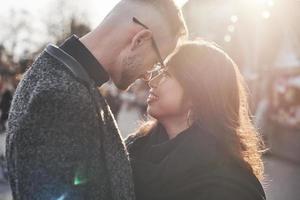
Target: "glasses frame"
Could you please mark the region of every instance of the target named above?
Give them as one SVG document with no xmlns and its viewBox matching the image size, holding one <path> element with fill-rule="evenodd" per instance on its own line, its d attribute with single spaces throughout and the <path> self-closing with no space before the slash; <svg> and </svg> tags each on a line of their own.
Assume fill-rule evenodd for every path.
<svg viewBox="0 0 300 200">
<path fill-rule="evenodd" d="M 152 84 L 153 86 L 153 82 L 156 78 L 158 82 L 155 84 L 158 86 L 163 83 L 166 79 L 167 76 L 169 76 L 168 70 L 166 69 L 161 69 L 157 71 L 157 74 L 152 77 L 148 82 L 148 86 L 151 87 Z"/>
<path fill-rule="evenodd" d="M 146 72 L 150 75 L 148 79 L 148 76 L 147 79 L 144 78 L 145 81 L 149 81 L 153 78 L 153 72 L 156 72 L 157 70 L 161 71 L 160 70 L 164 69 L 166 72 L 167 68 L 165 65 L 160 52 L 157 44 L 153 36 L 151 38 L 151 42 L 157 57 L 158 57 L 159 62 L 155 66 L 152 70 Z M 132 19 L 134 23 L 138 24 L 139 25 L 148 30 L 150 30 L 148 26 L 147 26 L 141 22 L 135 17 L 132 18 Z"/>
</svg>

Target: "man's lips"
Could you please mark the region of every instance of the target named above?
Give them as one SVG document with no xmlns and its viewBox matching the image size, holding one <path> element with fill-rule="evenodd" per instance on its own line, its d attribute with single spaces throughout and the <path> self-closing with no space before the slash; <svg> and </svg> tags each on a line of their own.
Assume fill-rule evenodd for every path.
<svg viewBox="0 0 300 200">
<path fill-rule="evenodd" d="M 149 95 L 147 99 L 147 103 L 151 103 L 158 100 L 160 98 L 153 92 L 151 91 L 150 90 Z"/>
</svg>

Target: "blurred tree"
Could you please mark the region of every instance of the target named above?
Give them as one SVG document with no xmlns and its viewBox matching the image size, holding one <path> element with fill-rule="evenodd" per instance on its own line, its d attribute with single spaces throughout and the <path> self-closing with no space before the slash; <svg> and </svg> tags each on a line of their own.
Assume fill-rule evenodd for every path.
<svg viewBox="0 0 300 200">
<path fill-rule="evenodd" d="M 1 26 L 2 36 L 0 39 L 0 44 L 2 44 L 4 48 L 5 46 L 6 54 L 13 59 L 8 62 L 12 62 L 12 60 L 15 60 L 20 50 L 25 47 L 34 44 L 34 38 L 30 36 L 33 30 L 33 29 L 31 21 L 32 19 L 32 15 L 25 10 L 15 11 L 17 10 L 12 9 L 9 14 L 10 15 L 6 18 L 4 17 L 1 21 Z"/>
<path fill-rule="evenodd" d="M 1 29 L 0 40 L 0 61 L 1 67 L 6 66 L 18 71 L 22 71 L 31 63 L 35 56 L 39 54 L 45 46 L 50 42 L 57 44 L 61 43 L 67 37 L 72 34 L 76 34 L 80 37 L 90 31 L 90 27 L 86 16 L 83 10 L 76 8 L 76 2 L 58 0 L 49 2 L 49 7 L 45 7 L 46 12 L 35 14 L 23 9 L 12 9 L 7 16 L 0 14 L 1 19 L 0 22 Z"/>
<path fill-rule="evenodd" d="M 45 19 L 44 20 L 47 29 L 48 39 L 53 42 L 58 44 L 65 40 L 69 36 L 72 34 L 75 34 L 80 37 L 90 31 L 90 26 L 87 19 L 86 14 L 81 10 L 77 10 L 75 2 L 60 0 L 56 0 L 55 4 L 51 3 L 53 6 L 49 10 L 49 14 L 46 16 L 52 16 Z"/>
</svg>

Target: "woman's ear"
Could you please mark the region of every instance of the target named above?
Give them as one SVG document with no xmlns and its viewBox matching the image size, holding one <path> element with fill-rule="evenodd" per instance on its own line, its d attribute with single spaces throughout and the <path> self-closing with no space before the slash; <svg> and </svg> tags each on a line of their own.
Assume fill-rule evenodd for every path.
<svg viewBox="0 0 300 200">
<path fill-rule="evenodd" d="M 131 50 L 134 50 L 145 44 L 149 41 L 151 40 L 152 36 L 153 36 L 151 31 L 146 29 L 140 31 L 132 38 L 131 45 Z"/>
</svg>

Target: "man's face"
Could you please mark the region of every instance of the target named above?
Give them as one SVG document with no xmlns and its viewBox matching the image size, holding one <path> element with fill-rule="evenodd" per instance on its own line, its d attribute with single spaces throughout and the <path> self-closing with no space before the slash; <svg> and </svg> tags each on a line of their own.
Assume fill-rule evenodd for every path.
<svg viewBox="0 0 300 200">
<path fill-rule="evenodd" d="M 154 67 L 157 63 L 164 67 L 164 59 L 173 51 L 176 46 L 178 38 L 172 37 L 170 33 L 167 34 L 167 30 L 161 29 L 155 31 L 159 33 L 156 37 L 160 39 L 159 42 L 155 39 L 152 31 L 147 26 L 137 19 L 138 18 L 133 17 L 132 19 L 134 23 L 139 29 L 132 38 L 130 43 L 122 52 L 121 57 L 121 61 L 119 70 L 118 77 L 112 77 L 115 84 L 118 88 L 124 90 L 128 88 L 136 79 L 142 78 L 147 80 L 149 77 L 149 71 L 153 70 Z M 166 27 L 167 25 L 163 26 Z"/>
<path fill-rule="evenodd" d="M 147 71 L 150 71 L 155 65 L 155 64 L 159 63 L 159 56 L 152 43 L 151 40 L 149 40 L 139 47 L 133 50 L 127 50 L 126 55 L 122 61 L 122 69 L 119 80 L 115 82 L 116 86 L 120 89 L 124 90 L 128 88 L 136 79 L 142 78 L 147 75 Z M 157 44 L 159 51 L 160 56 L 164 59 L 173 51 L 176 45 L 177 40 L 170 41 L 170 39 L 163 42 Z"/>
</svg>

